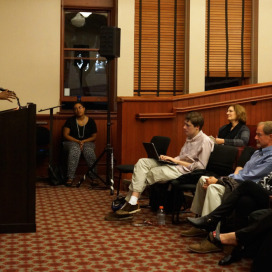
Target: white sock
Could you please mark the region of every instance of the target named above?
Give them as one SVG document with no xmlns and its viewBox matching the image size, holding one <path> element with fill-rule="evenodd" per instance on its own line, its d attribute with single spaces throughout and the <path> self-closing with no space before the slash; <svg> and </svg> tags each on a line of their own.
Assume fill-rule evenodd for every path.
<svg viewBox="0 0 272 272">
<path fill-rule="evenodd" d="M 135 196 L 131 196 L 130 200 L 129 201 L 130 204 L 132 205 L 136 205 L 138 201 L 138 198 Z"/>
</svg>

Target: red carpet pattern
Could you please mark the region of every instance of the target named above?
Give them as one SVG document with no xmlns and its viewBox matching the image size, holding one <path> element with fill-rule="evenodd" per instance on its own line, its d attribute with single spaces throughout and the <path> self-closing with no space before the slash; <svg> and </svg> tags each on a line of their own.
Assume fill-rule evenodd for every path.
<svg viewBox="0 0 272 272">
<path fill-rule="evenodd" d="M 35 272 L 41 271 L 58 272 L 69 271 L 88 272 L 103 271 L 108 272 L 145 271 L 177 271 L 188 272 L 205 271 L 209 272 L 230 271 L 250 271 L 251 260 L 244 260 L 226 267 L 217 266 L 218 261 L 224 253 L 204 254 L 196 254 L 188 252 L 187 248 L 188 244 L 198 241 L 202 238 L 180 238 L 180 231 L 190 227 L 186 222 L 179 225 L 172 225 L 170 216 L 167 216 L 167 224 L 164 228 L 155 225 L 135 226 L 131 223 L 143 223 L 145 219 L 154 222 L 156 216 L 147 208 L 142 209 L 142 212 L 134 216 L 133 221 L 107 221 L 103 218 L 111 211 L 110 206 L 115 196 L 110 196 L 109 190 L 90 190 L 87 183 L 78 188 L 70 188 L 63 186 L 54 187 L 43 183 L 37 183 L 36 221 L 37 227 L 36 233 L 0 234 L 0 272 Z"/>
</svg>

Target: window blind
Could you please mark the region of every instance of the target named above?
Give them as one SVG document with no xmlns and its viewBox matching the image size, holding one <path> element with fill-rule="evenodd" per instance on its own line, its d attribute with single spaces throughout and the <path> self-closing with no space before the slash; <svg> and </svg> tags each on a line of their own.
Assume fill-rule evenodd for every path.
<svg viewBox="0 0 272 272">
<path fill-rule="evenodd" d="M 206 77 L 250 77 L 251 67 L 251 37 L 252 7 L 251 0 L 207 0 L 206 17 Z"/>
<path fill-rule="evenodd" d="M 135 34 L 134 85 L 135 95 L 158 95 L 156 96 L 182 94 L 183 90 L 184 64 L 184 0 L 135 0 Z"/>
</svg>

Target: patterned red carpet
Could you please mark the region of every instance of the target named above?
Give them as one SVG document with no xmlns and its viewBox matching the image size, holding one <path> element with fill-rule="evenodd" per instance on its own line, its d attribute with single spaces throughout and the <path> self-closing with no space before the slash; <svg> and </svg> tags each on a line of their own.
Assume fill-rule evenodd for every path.
<svg viewBox="0 0 272 272">
<path fill-rule="evenodd" d="M 82 184 L 80 188 L 68 188 L 64 186 L 51 186 L 44 183 L 37 183 L 37 201 L 36 214 L 37 232 L 24 234 L 0 234 L 0 272 L 21 272 L 48 271 L 53 272 L 74 271 L 83 272 L 100 271 L 115 272 L 138 271 L 179 271 L 186 272 L 205 271 L 209 272 L 230 271 L 249 271 L 251 260 L 245 260 L 227 267 L 221 267 L 217 265 L 218 260 L 222 257 L 224 253 L 204 254 L 196 254 L 188 252 L 187 245 L 202 238 L 180 238 L 181 229 L 189 228 L 189 224 L 172 225 L 168 216 L 166 227 L 161 228 L 155 225 L 143 226 L 134 226 L 133 223 L 142 223 L 146 219 L 154 222 L 155 216 L 148 208 L 142 209 L 141 213 L 134 216 L 133 221 L 108 221 L 104 220 L 105 215 L 109 213 L 111 202 L 115 196 L 110 196 L 109 190 L 90 190 L 88 184 Z"/>
</svg>

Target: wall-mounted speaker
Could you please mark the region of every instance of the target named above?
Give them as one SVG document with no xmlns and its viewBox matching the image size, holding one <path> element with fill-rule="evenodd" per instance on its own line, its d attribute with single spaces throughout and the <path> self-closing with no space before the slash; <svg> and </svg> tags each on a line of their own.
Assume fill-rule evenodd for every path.
<svg viewBox="0 0 272 272">
<path fill-rule="evenodd" d="M 102 26 L 100 29 L 100 46 L 99 53 L 100 55 L 109 59 L 120 57 L 120 32 L 121 34 L 120 28 L 115 27 L 111 26 Z"/>
</svg>

